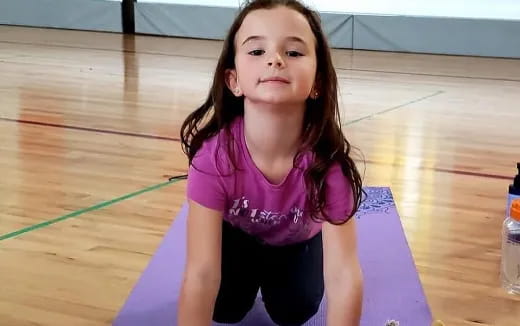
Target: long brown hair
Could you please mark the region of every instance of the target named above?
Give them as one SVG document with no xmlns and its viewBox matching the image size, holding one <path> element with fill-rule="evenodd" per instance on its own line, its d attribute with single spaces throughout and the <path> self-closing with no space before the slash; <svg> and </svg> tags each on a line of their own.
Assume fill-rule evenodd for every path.
<svg viewBox="0 0 520 326">
<path fill-rule="evenodd" d="M 204 103 L 187 117 L 181 128 L 181 138 L 183 151 L 188 157 L 190 164 L 205 140 L 215 135 L 222 129 L 226 129 L 234 119 L 244 114 L 244 106 L 243 97 L 235 97 L 227 87 L 225 81 L 225 70 L 234 68 L 235 50 L 234 39 L 244 19 L 250 12 L 260 9 L 271 9 L 278 6 L 285 6 L 298 12 L 306 18 L 316 39 L 316 47 L 317 69 L 316 80 L 320 96 L 316 99 L 307 99 L 303 130 L 303 147 L 311 150 L 314 154 L 314 161 L 305 173 L 305 182 L 308 189 L 307 195 L 312 219 L 317 220 L 324 220 L 337 224 L 342 224 L 355 214 L 361 202 L 362 192 L 362 179 L 351 156 L 351 146 L 343 134 L 338 104 L 337 91 L 337 78 L 326 37 L 321 27 L 321 21 L 318 14 L 297 0 L 252 0 L 246 2 L 231 26 L 225 39 L 220 57 L 217 64 L 211 89 Z M 325 177 L 329 169 L 334 162 L 339 163 L 346 178 L 350 181 L 354 201 L 353 208 L 346 220 L 339 222 L 331 221 L 324 210 L 326 203 Z"/>
</svg>

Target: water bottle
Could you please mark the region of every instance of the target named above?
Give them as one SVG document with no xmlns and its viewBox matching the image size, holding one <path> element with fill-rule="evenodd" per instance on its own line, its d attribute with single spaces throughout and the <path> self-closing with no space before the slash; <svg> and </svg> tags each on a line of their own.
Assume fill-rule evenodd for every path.
<svg viewBox="0 0 520 326">
<path fill-rule="evenodd" d="M 520 295 L 520 199 L 513 199 L 510 207 L 508 216 L 506 218 L 503 223 L 502 242 L 501 276 L 502 287 L 509 293 Z"/>
<path fill-rule="evenodd" d="M 520 162 L 518 162 L 517 165 L 518 173 L 514 178 L 513 183 L 509 185 L 508 197 L 506 209 L 506 215 L 509 210 L 510 209 L 512 200 L 519 198 L 520 198 Z"/>
</svg>

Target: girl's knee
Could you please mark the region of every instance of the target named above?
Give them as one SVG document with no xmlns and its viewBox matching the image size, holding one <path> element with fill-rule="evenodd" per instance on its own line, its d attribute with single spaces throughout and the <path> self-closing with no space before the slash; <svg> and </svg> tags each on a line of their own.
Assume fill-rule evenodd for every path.
<svg viewBox="0 0 520 326">
<path fill-rule="evenodd" d="M 231 324 L 237 323 L 241 321 L 253 307 L 255 302 L 254 297 L 251 299 L 245 298 L 234 298 L 238 300 L 217 300 L 213 313 L 213 321 L 220 323 L 224 323 Z"/>
<path fill-rule="evenodd" d="M 249 311 L 249 309 L 231 309 L 227 310 L 215 310 L 213 316 L 213 321 L 218 322 L 216 323 L 233 324 L 240 322 L 246 316 Z"/>
<path fill-rule="evenodd" d="M 302 325 L 314 316 L 318 312 L 320 305 L 321 301 L 311 301 L 313 302 L 308 302 L 303 305 L 285 305 L 277 307 L 266 308 L 271 318 L 277 325 L 282 326 L 298 326 Z"/>
</svg>

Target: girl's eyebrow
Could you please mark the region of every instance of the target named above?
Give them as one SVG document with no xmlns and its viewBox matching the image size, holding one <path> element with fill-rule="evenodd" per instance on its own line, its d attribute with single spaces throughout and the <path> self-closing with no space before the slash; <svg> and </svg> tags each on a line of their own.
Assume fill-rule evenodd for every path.
<svg viewBox="0 0 520 326">
<path fill-rule="evenodd" d="M 266 38 L 265 36 L 253 35 L 248 37 L 243 41 L 242 45 L 243 45 L 248 42 L 254 40 L 263 40 Z M 307 45 L 305 41 L 301 38 L 297 36 L 289 36 L 285 38 L 285 40 L 298 42 L 303 44 L 306 45 Z"/>
</svg>

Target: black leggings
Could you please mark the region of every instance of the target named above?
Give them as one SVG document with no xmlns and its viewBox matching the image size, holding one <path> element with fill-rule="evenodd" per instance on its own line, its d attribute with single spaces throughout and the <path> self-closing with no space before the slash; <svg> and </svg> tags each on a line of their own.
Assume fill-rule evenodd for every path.
<svg viewBox="0 0 520 326">
<path fill-rule="evenodd" d="M 253 306 L 260 288 L 267 313 L 276 324 L 286 326 L 301 325 L 311 318 L 317 311 L 323 297 L 324 290 L 323 267 L 323 253 L 321 232 L 312 238 L 304 242 L 292 245 L 278 247 L 262 244 L 258 240 L 226 222 L 223 225 L 222 250 L 222 279 L 214 310 L 213 320 L 222 323 L 237 323 L 243 319 Z"/>
</svg>

